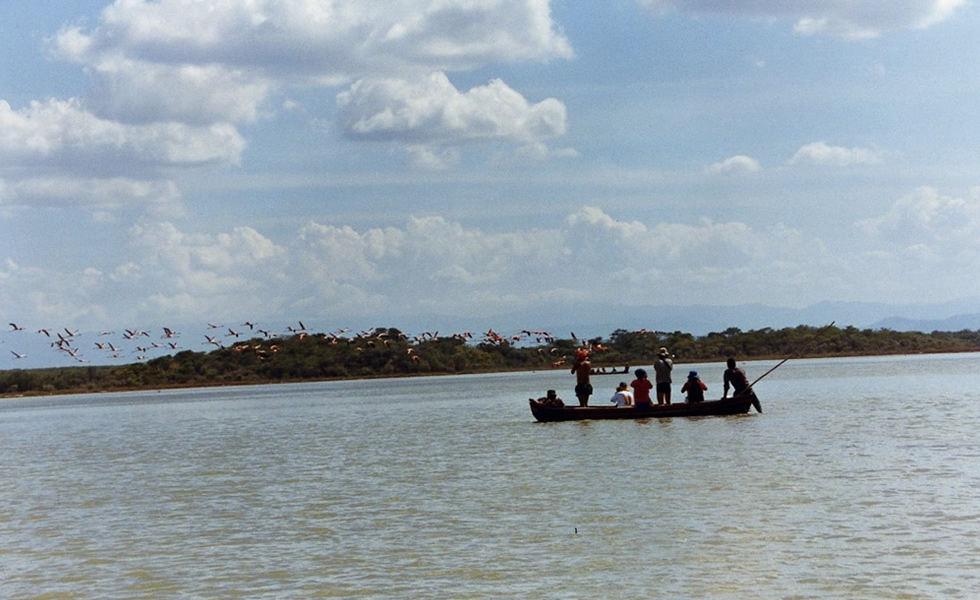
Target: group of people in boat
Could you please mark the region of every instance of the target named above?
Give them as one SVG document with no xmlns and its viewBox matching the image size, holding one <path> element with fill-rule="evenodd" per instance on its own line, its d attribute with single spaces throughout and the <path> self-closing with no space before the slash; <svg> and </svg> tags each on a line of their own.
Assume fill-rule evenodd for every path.
<svg viewBox="0 0 980 600">
<path fill-rule="evenodd" d="M 671 405 L 671 397 L 673 360 L 667 348 L 661 347 L 653 364 L 654 381 L 650 382 L 646 370 L 640 368 L 635 371 L 635 379 L 630 383 L 623 381 L 619 383 L 610 401 L 618 407 L 634 407 L 641 408 L 653 406 L 653 392 L 658 405 Z M 587 406 L 590 398 L 594 392 L 590 376 L 595 373 L 589 359 L 589 352 L 584 349 L 578 351 L 570 372 L 576 375 L 575 394 L 581 407 Z M 750 387 L 745 371 L 738 367 L 734 358 L 729 356 L 723 376 L 723 398 L 727 398 L 730 389 L 734 395 L 739 395 L 748 391 Z M 696 370 L 691 370 L 680 390 L 687 402 L 703 402 L 708 387 L 700 378 Z M 553 390 L 548 390 L 548 395 L 538 401 L 549 405 L 562 406 L 563 402 Z"/>
</svg>

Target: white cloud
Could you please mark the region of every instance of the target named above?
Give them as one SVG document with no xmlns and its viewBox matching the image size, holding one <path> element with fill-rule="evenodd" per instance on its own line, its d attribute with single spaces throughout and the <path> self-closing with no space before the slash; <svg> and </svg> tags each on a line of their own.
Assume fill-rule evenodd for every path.
<svg viewBox="0 0 980 600">
<path fill-rule="evenodd" d="M 153 261 L 158 261 L 177 267 L 178 275 L 200 268 L 228 274 L 233 270 L 253 269 L 264 262 L 282 256 L 282 250 L 251 227 L 237 227 L 230 233 L 188 235 L 181 232 L 170 222 L 144 221 L 133 226 L 129 231 L 130 245 L 135 250 L 149 250 L 148 257 Z"/>
<path fill-rule="evenodd" d="M 464 71 L 499 62 L 540 61 L 572 58 L 571 46 L 552 21 L 549 0 L 421 0 L 399 3 L 377 3 L 352 1 L 264 0 L 253 2 L 163 0 L 152 2 L 120 0 L 104 9 L 96 27 L 67 26 L 49 41 L 54 54 L 83 66 L 94 84 L 86 105 L 103 119 L 127 123 L 181 123 L 201 127 L 216 123 L 250 123 L 291 106 L 269 102 L 273 93 L 287 92 L 290 86 L 304 89 L 356 84 L 341 96 L 347 135 L 367 140 L 390 140 L 405 145 L 410 162 L 419 168 L 440 169 L 457 164 L 459 151 L 445 146 L 502 141 L 535 148 L 541 157 L 540 140 L 565 133 L 565 106 L 553 98 L 531 105 L 522 96 L 498 80 L 461 94 L 450 85 L 443 71 Z M 202 147 L 188 140 L 188 148 Z"/>
<path fill-rule="evenodd" d="M 855 147 L 849 148 L 838 146 L 831 146 L 821 141 L 808 144 L 801 147 L 790 160 L 790 164 L 811 164 L 844 167 L 859 165 L 872 165 L 881 163 L 885 155 L 883 151 L 875 149 Z"/>
<path fill-rule="evenodd" d="M 737 285 L 738 278 L 753 279 L 744 272 L 755 270 L 748 265 L 766 261 L 766 245 L 762 236 L 742 222 L 718 223 L 703 219 L 698 224 L 658 223 L 652 227 L 640 222 L 619 221 L 596 207 L 586 207 L 566 218 L 566 243 L 570 250 L 569 264 L 577 265 L 580 277 L 596 282 L 600 289 L 623 289 L 622 298 L 626 303 L 664 302 L 696 302 L 709 289 Z M 733 294 L 741 295 L 744 290 L 738 289 Z"/>
<path fill-rule="evenodd" d="M 140 167 L 181 166 L 195 166 L 238 163 L 245 146 L 244 140 L 234 127 L 222 123 L 206 126 L 193 126 L 171 122 L 164 122 L 141 125 L 128 125 L 100 118 L 87 111 L 78 100 L 50 100 L 33 101 L 25 109 L 15 110 L 6 102 L 0 99 L 0 156 L 8 166 L 12 164 L 34 166 L 49 164 L 85 165 L 90 170 L 112 173 L 127 174 Z"/>
<path fill-rule="evenodd" d="M 98 113 L 120 121 L 140 123 L 146 122 L 171 121 L 202 125 L 218 122 L 253 122 L 261 116 L 261 108 L 273 87 L 273 82 L 266 77 L 247 72 L 243 69 L 231 69 L 215 65 L 165 65 L 135 62 L 121 66 L 107 60 L 90 70 L 95 86 L 90 96 L 90 104 Z"/>
<path fill-rule="evenodd" d="M 460 154 L 458 148 L 436 148 L 422 144 L 413 144 L 405 147 L 405 152 L 409 159 L 409 162 L 416 168 L 428 170 L 441 170 L 457 165 L 460 159 Z"/>
<path fill-rule="evenodd" d="M 191 125 L 175 122 L 128 124 L 101 118 L 90 112 L 79 99 L 32 101 L 17 111 L 0 99 L 0 206 L 85 206 L 109 210 L 140 204 L 158 217 L 182 215 L 179 191 L 172 181 L 159 177 L 163 169 L 239 165 L 246 141 L 232 125 L 225 123 Z"/>
<path fill-rule="evenodd" d="M 566 109 L 562 103 L 552 98 L 533 104 L 500 80 L 493 80 L 488 85 L 475 87 L 464 93 L 459 92 L 441 71 L 411 82 L 399 79 L 361 80 L 337 97 L 343 131 L 349 137 L 356 139 L 409 141 L 416 144 L 457 145 L 483 141 L 512 141 L 522 143 L 534 143 L 564 134 L 566 129 Z"/>
<path fill-rule="evenodd" d="M 712 174 L 737 173 L 754 173 L 761 170 L 761 166 L 757 160 L 744 155 L 737 155 L 720 162 L 714 163 L 707 168 L 707 171 Z"/>
<path fill-rule="evenodd" d="M 757 303 L 757 289 L 767 289 L 767 304 L 798 304 L 801 298 L 862 294 L 867 288 L 888 289 L 900 278 L 914 278 L 927 290 L 929 282 L 949 279 L 937 270 L 936 256 L 958 256 L 955 274 L 978 257 L 980 191 L 967 200 L 942 197 L 926 187 L 904 198 L 878 221 L 861 224 L 867 233 L 859 245 L 842 250 L 779 223 L 760 228 L 739 221 L 719 222 L 703 219 L 689 223 L 649 223 L 617 219 L 598 207 L 582 207 L 551 228 L 489 232 L 434 216 L 409 219 L 403 226 L 365 229 L 309 222 L 290 239 L 273 240 L 249 226 L 207 234 L 190 234 L 169 222 L 144 219 L 133 226 L 117 264 L 66 274 L 7 261 L 0 271 L 0 300 L 9 300 L 12 314 L 50 315 L 59 312 L 84 327 L 99 328 L 158 321 L 162 307 L 174 321 L 203 323 L 212 319 L 281 320 L 286 313 L 333 321 L 380 320 L 393 324 L 425 314 L 454 315 L 463 320 L 534 308 L 544 301 L 586 301 L 600 304 Z M 880 236 L 908 237 L 900 252 L 890 251 Z M 64 280 L 86 282 L 64 291 Z"/>
<path fill-rule="evenodd" d="M 61 56 L 88 67 L 105 99 L 98 107 L 116 119 L 151 120 L 178 118 L 189 123 L 211 120 L 249 121 L 258 116 L 261 104 L 272 88 L 292 83 L 334 85 L 360 78 L 401 76 L 441 70 L 467 70 L 494 62 L 569 58 L 573 54 L 567 40 L 553 27 L 548 0 L 495 0 L 487 3 L 464 0 L 422 0 L 398 3 L 378 3 L 337 0 L 328 3 L 305 0 L 267 0 L 255 2 L 161 0 L 157 2 L 118 1 L 103 11 L 100 24 L 89 32 L 77 26 L 64 28 L 52 41 L 53 48 Z"/>
<path fill-rule="evenodd" d="M 858 221 L 857 225 L 865 234 L 909 247 L 955 247 L 952 254 L 968 249 L 972 251 L 980 250 L 980 188 L 972 190 L 967 198 L 942 195 L 936 188 L 923 186 L 897 200 L 888 211 L 879 217 Z"/>
<path fill-rule="evenodd" d="M 540 141 L 534 141 L 521 146 L 517 154 L 518 160 L 531 159 L 538 161 L 545 160 L 553 157 L 560 158 L 575 158 L 579 157 L 578 151 L 571 147 L 558 148 L 552 149 L 546 144 Z"/>
<path fill-rule="evenodd" d="M 884 213 L 874 218 L 858 221 L 854 224 L 867 248 L 852 259 L 852 263 L 860 264 L 867 278 L 865 285 L 878 296 L 895 294 L 908 301 L 934 301 L 937 293 L 955 293 L 965 298 L 977 294 L 977 279 L 972 276 L 980 262 L 980 188 L 975 188 L 965 197 L 948 196 L 931 187 L 923 186 L 900 198 Z M 915 282 L 911 289 L 908 282 Z"/>
<path fill-rule="evenodd" d="M 468 0 L 416 0 L 412 2 L 376 3 L 342 0 L 315 3 L 308 0 L 263 0 L 255 2 L 160 0 L 156 2 L 118 1 L 103 11 L 101 24 L 90 35 L 71 27 L 58 36 L 67 40 L 70 55 L 79 59 L 102 54 L 108 49 L 160 64 L 220 64 L 264 69 L 273 74 L 299 73 L 316 78 L 347 78 L 355 74 L 390 74 L 417 65 L 427 71 L 438 69 L 466 69 L 489 62 L 566 58 L 572 55 L 567 40 L 553 28 L 548 0 L 493 0 L 485 3 Z"/>
<path fill-rule="evenodd" d="M 546 257 L 552 253 L 554 240 L 545 234 L 534 243 L 521 233 L 505 234 L 489 234 L 476 229 L 468 230 L 441 217 L 411 218 L 404 229 L 388 228 L 358 232 L 349 227 L 336 227 L 310 223 L 301 232 L 298 253 L 304 257 L 305 268 L 315 277 L 319 275 L 332 282 L 340 280 L 353 285 L 375 282 L 401 290 L 412 289 L 416 295 L 445 293 L 452 296 L 452 273 L 465 273 L 468 281 L 494 286 L 511 286 L 509 282 L 531 263 L 552 262 Z"/>
<path fill-rule="evenodd" d="M 695 14 L 727 14 L 740 17 L 762 19 L 785 19 L 795 21 L 794 31 L 801 35 L 823 34 L 852 39 L 875 37 L 889 31 L 926 28 L 950 18 L 958 8 L 966 4 L 966 0 L 904 0 L 898 3 L 870 2 L 855 2 L 851 0 L 824 0 L 820 2 L 809 0 L 744 0 L 737 2 L 722 0 L 637 0 L 639 4 L 657 12 L 677 11 Z"/>
<path fill-rule="evenodd" d="M 169 181 L 142 181 L 123 178 L 86 179 L 82 178 L 54 177 L 43 179 L 25 179 L 7 183 L 0 179 L 0 205 L 25 207 L 32 206 L 80 206 L 105 210 L 117 209 L 130 206 L 138 206 L 157 216 L 182 216 L 184 212 L 180 193 L 175 184 Z M 100 212 L 95 219 L 102 221 L 110 219 L 106 213 Z"/>
<path fill-rule="evenodd" d="M 168 315 L 177 320 L 225 317 L 230 314 L 257 314 L 261 311 L 272 313 L 282 307 L 276 301 L 283 292 L 279 287 L 282 274 L 288 270 L 288 252 L 250 227 L 236 227 L 231 232 L 210 234 L 186 234 L 169 222 L 143 219 L 129 229 L 126 261 L 113 271 L 114 292 L 128 303 L 124 311 L 137 320 L 139 314 L 158 314 L 160 309 L 166 306 Z"/>
</svg>

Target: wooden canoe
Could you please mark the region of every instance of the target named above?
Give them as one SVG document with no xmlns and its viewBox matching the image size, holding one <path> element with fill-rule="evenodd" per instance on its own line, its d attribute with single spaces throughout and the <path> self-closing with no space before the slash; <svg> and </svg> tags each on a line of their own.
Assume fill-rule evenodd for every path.
<svg viewBox="0 0 980 600">
<path fill-rule="evenodd" d="M 543 404 L 534 399 L 529 399 L 530 410 L 535 419 L 540 422 L 549 422 L 600 419 L 630 419 L 682 417 L 717 416 L 747 414 L 753 405 L 761 413 L 761 405 L 755 393 L 696 403 L 673 403 L 669 405 L 655 405 L 643 408 L 606 406 L 553 406 Z"/>
<path fill-rule="evenodd" d="M 630 369 L 630 365 L 625 365 L 623 368 L 619 369 L 615 367 L 593 367 L 591 370 L 591 375 L 624 375 L 629 374 Z"/>
</svg>

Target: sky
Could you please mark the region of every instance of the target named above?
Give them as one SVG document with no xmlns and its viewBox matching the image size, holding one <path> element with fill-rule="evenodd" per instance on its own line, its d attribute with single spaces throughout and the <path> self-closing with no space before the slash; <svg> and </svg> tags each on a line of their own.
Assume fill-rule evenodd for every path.
<svg viewBox="0 0 980 600">
<path fill-rule="evenodd" d="M 184 348 L 202 350 L 204 324 L 222 324 L 221 335 L 250 321 L 281 329 L 302 322 L 321 329 L 384 326 L 420 331 L 435 321 L 465 324 L 552 306 L 556 313 L 585 304 L 602 307 L 606 319 L 629 306 L 756 304 L 799 308 L 826 301 L 937 303 L 980 298 L 980 44 L 980 7 L 970 0 L 906 0 L 901 3 L 785 0 L 612 0 L 602 3 L 561 0 L 116 0 L 10 0 L 0 25 L 0 339 L 0 369 L 41 364 L 18 360 L 23 339 L 40 331 L 91 332 L 84 351 L 95 360 L 95 331 L 182 329 Z M 80 356 L 49 351 L 59 365 Z"/>
</svg>

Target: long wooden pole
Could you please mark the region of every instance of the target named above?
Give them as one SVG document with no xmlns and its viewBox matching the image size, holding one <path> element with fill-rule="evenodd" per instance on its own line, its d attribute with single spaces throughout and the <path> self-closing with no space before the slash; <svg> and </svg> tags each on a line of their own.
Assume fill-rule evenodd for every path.
<svg viewBox="0 0 980 600">
<path fill-rule="evenodd" d="M 808 349 L 817 338 L 822 333 L 835 325 L 835 321 L 832 322 L 813 334 L 804 347 L 798 350 L 793 354 L 785 358 L 768 370 L 749 385 L 750 391 L 754 385 L 789 360 L 802 354 Z"/>
</svg>

